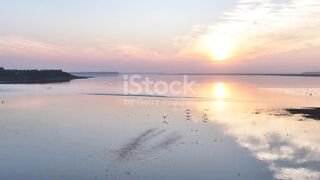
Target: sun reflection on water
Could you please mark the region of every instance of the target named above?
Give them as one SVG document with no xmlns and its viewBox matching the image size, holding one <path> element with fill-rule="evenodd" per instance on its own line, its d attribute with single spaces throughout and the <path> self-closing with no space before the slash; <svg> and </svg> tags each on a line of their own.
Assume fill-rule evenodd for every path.
<svg viewBox="0 0 320 180">
<path fill-rule="evenodd" d="M 246 149 L 258 160 L 266 163 L 270 171 L 272 172 L 275 179 L 319 179 L 320 175 L 319 166 L 314 164 L 319 164 L 320 158 L 319 154 L 320 150 L 319 143 L 319 137 L 316 132 L 319 127 L 319 122 L 297 116 L 289 116 L 281 115 L 284 108 L 296 104 L 302 104 L 307 100 L 298 96 L 288 96 L 261 91 L 242 85 L 224 82 L 212 82 L 200 87 L 210 93 L 207 97 L 211 97 L 208 101 L 197 104 L 199 110 L 210 109 L 206 116 L 212 124 L 218 125 L 224 128 L 229 136 L 234 138 L 235 142 L 240 146 Z M 310 103 L 310 100 L 306 102 Z"/>
<path fill-rule="evenodd" d="M 229 91 L 227 85 L 224 83 L 220 82 L 213 84 L 213 88 L 211 97 L 214 98 L 213 105 L 216 109 L 221 110 L 226 107 L 225 99 L 228 98 Z"/>
<path fill-rule="evenodd" d="M 213 94 L 214 92 L 213 96 L 217 99 L 222 99 L 226 98 L 227 94 L 227 88 L 225 84 L 221 82 L 217 83 L 214 86 L 214 90 Z"/>
</svg>

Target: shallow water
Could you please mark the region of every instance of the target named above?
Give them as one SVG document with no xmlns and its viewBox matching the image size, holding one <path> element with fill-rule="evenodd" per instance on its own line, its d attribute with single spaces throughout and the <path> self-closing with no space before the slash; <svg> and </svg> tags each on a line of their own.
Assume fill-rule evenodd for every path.
<svg viewBox="0 0 320 180">
<path fill-rule="evenodd" d="M 137 96 L 128 96 L 123 93 L 123 77 L 104 77 L 76 80 L 69 83 L 30 85 L 0 85 L 0 124 L 0 179 L 145 179 L 256 179 L 320 179 L 320 122 L 297 115 L 289 115 L 283 109 L 287 108 L 320 107 L 319 78 L 285 77 L 234 77 L 212 76 L 190 76 L 190 80 L 197 81 L 194 87 L 195 93 L 178 96 L 169 93 L 158 96 L 142 93 Z M 148 75 L 151 79 L 165 81 L 182 80 L 181 76 Z"/>
</svg>

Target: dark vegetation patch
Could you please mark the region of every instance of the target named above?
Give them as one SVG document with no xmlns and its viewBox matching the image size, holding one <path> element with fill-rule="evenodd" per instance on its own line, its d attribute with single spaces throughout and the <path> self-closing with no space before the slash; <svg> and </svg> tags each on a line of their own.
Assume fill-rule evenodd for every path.
<svg viewBox="0 0 320 180">
<path fill-rule="evenodd" d="M 82 77 L 78 77 L 66 72 L 64 72 L 61 70 L 7 70 L 3 68 L 0 67 L 0 84 L 21 84 L 42 83 L 46 83 L 63 82 L 67 82 L 71 80 L 75 79 L 84 78 Z"/>
<path fill-rule="evenodd" d="M 316 107 L 312 107 L 308 108 L 304 108 L 298 109 L 291 108 L 293 109 L 285 109 L 287 112 L 293 115 L 302 115 L 303 117 L 315 120 L 320 120 L 320 108 Z"/>
</svg>

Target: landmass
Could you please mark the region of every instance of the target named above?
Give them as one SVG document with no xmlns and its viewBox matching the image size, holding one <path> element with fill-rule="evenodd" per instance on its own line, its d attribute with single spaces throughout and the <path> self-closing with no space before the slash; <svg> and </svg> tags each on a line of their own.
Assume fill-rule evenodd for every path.
<svg viewBox="0 0 320 180">
<path fill-rule="evenodd" d="M 299 77 L 320 77 L 320 73 L 312 72 L 314 73 L 185 73 L 173 74 L 176 75 L 196 75 L 203 76 L 201 75 L 224 76 L 276 76 Z"/>
<path fill-rule="evenodd" d="M 46 83 L 53 83 L 64 82 L 68 82 L 75 79 L 78 79 L 87 78 L 73 75 L 69 73 L 65 72 L 61 70 L 8 70 L 1 67 L 0 68 L 0 84 L 25 84 Z"/>
<path fill-rule="evenodd" d="M 73 72 L 71 73 L 78 76 L 93 77 L 115 77 L 120 76 L 120 73 L 118 72 Z"/>
<path fill-rule="evenodd" d="M 152 72 L 147 72 L 141 73 L 137 72 L 131 73 L 133 72 L 131 72 L 121 73 L 123 74 L 142 74 L 161 75 L 182 75 L 201 76 L 275 76 L 300 77 L 320 77 L 320 72 L 313 72 L 295 73 L 187 73 L 189 72 L 183 73 L 170 73 Z"/>
<path fill-rule="evenodd" d="M 312 108 L 308 108 L 294 109 L 286 109 L 287 113 L 288 111 L 289 113 L 294 115 L 295 114 L 301 115 L 306 118 L 317 120 L 320 120 L 320 108 L 318 107 L 310 107 Z"/>
<path fill-rule="evenodd" d="M 302 74 L 311 75 L 320 75 L 320 72 L 305 72 Z"/>
</svg>

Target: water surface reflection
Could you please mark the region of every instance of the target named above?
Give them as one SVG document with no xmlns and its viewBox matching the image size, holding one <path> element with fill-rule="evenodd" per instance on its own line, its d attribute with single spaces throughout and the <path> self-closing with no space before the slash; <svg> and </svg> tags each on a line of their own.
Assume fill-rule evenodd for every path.
<svg viewBox="0 0 320 180">
<path fill-rule="evenodd" d="M 320 127 L 319 121 L 317 121 L 300 116 L 284 116 L 284 109 L 287 107 L 293 107 L 304 106 L 304 104 L 314 104 L 320 106 L 311 97 L 297 97 L 290 95 L 268 93 L 257 89 L 248 89 L 219 82 L 220 83 L 213 83 L 214 90 L 212 95 L 215 99 L 204 102 L 198 103 L 197 107 L 199 110 L 205 108 L 210 108 L 211 110 L 208 114 L 211 123 L 220 125 L 224 128 L 224 132 L 232 137 L 242 147 L 248 149 L 253 156 L 257 159 L 267 163 L 270 170 L 274 172 L 274 178 L 281 179 L 320 179 L 320 137 L 317 133 Z M 236 101 L 244 98 L 248 100 L 247 102 Z M 207 89 L 208 87 L 205 83 L 202 88 Z"/>
<path fill-rule="evenodd" d="M 0 100 L 5 101 L 0 106 L 0 136 L 1 140 L 0 157 L 0 179 L 160 179 L 241 179 L 245 180 L 266 179 L 320 179 L 320 150 L 319 121 L 312 120 L 299 115 L 283 116 L 285 108 L 315 107 L 320 105 L 318 96 L 304 96 L 279 92 L 265 89 L 263 85 L 271 86 L 273 81 L 269 79 L 266 84 L 254 79 L 222 79 L 214 77 L 193 77 L 199 80 L 196 86 L 196 94 L 191 96 L 202 98 L 187 98 L 188 104 L 185 97 L 163 98 L 147 96 L 130 97 L 123 96 L 115 96 L 111 94 L 121 94 L 121 82 L 118 78 L 102 78 L 74 81 L 69 84 L 49 85 L 0 85 Z M 156 100 L 177 102 L 174 104 L 160 105 L 140 104 L 128 105 L 123 102 L 132 97 L 135 101 Z M 314 79 L 310 79 L 305 88 L 314 83 Z M 292 79 L 289 84 L 293 86 Z M 6 91 L 13 88 L 12 92 Z"/>
</svg>

